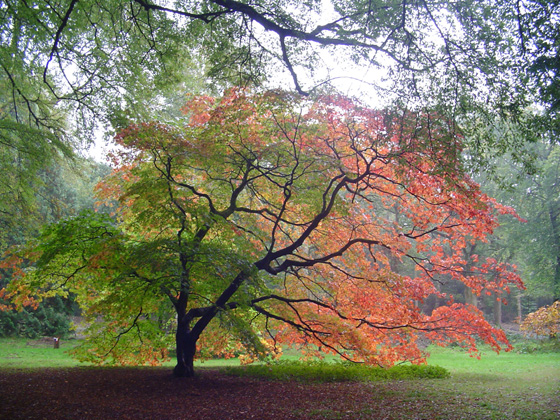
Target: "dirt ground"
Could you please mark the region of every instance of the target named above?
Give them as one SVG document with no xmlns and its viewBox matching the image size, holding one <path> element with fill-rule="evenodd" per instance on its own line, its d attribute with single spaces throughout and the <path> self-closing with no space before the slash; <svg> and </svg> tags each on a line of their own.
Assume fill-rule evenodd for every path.
<svg viewBox="0 0 560 420">
<path fill-rule="evenodd" d="M 361 418 L 366 411 L 369 418 L 387 418 L 382 412 L 386 404 L 378 408 L 380 417 L 373 414 L 371 385 L 356 383 L 306 384 L 295 382 L 280 382 L 230 376 L 215 370 L 203 370 L 194 379 L 174 378 L 168 368 L 136 369 L 69 368 L 25 371 L 19 370 L 0 372 L 0 420 L 33 419 L 78 419 L 187 419 L 191 420 L 206 419 L 291 419 L 322 418 L 323 414 L 329 418 Z"/>
<path fill-rule="evenodd" d="M 276 381 L 245 377 L 230 376 L 220 370 L 200 369 L 196 378 L 173 378 L 170 368 L 80 368 L 17 370 L 0 370 L 0 420 L 62 420 L 119 420 L 123 419 L 180 420 L 239 420 L 243 419 L 278 420 L 296 419 L 393 420 L 480 420 L 484 419 L 525 420 L 560 420 L 560 391 L 542 394 L 532 386 L 525 392 L 512 392 L 507 389 L 486 389 L 489 383 L 477 385 L 477 380 L 469 384 L 474 390 L 465 393 L 453 388 L 454 381 L 447 380 L 317 383 L 306 383 L 294 381 Z"/>
</svg>

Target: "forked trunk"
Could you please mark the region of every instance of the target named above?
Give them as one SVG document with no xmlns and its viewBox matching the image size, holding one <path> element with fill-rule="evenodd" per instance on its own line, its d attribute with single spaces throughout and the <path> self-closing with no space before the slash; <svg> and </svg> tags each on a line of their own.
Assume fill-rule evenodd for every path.
<svg viewBox="0 0 560 420">
<path fill-rule="evenodd" d="M 176 336 L 176 345 L 177 363 L 173 372 L 175 377 L 194 377 L 194 358 L 196 351 L 196 340 L 189 328 L 188 322 L 179 322 L 177 327 Z"/>
<path fill-rule="evenodd" d="M 175 305 L 178 321 L 176 335 L 177 364 L 174 370 L 175 376 L 182 377 L 190 377 L 194 376 L 194 368 L 193 363 L 196 352 L 196 343 L 201 334 L 218 312 L 218 308 L 225 308 L 228 301 L 248 276 L 246 272 L 242 270 L 234 279 L 218 298 L 213 306 L 205 308 L 191 309 L 188 314 L 186 313 L 188 291 L 181 291 L 179 298 Z M 191 330 L 190 322 L 195 317 L 199 317 Z"/>
</svg>

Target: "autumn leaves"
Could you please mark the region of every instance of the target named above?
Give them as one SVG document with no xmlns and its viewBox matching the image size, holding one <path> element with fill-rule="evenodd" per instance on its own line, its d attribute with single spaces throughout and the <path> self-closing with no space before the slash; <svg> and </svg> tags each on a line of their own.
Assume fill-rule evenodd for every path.
<svg viewBox="0 0 560 420">
<path fill-rule="evenodd" d="M 120 259 L 103 247 L 111 242 L 101 237 L 91 240 L 88 257 L 67 262 L 83 267 L 65 284 L 78 294 L 109 295 L 118 289 L 119 303 L 111 299 L 97 299 L 96 307 L 83 305 L 92 315 L 110 313 L 114 324 L 103 332 L 98 329 L 91 342 L 97 342 L 95 354 L 119 355 L 116 342 L 135 337 L 156 354 L 158 346 L 165 346 L 165 328 L 156 328 L 171 319 L 173 309 L 180 318 L 182 340 L 204 343 L 203 354 L 248 353 L 251 359 L 268 354 L 280 342 L 339 354 L 346 358 L 386 366 L 406 359 L 417 363 L 425 359 L 417 339 L 426 338 L 442 343 L 457 342 L 475 351 L 475 336 L 492 345 L 497 350 L 508 343 L 504 335 L 490 326 L 476 309 L 455 303 L 440 285 L 451 282 L 464 282 L 476 292 L 522 285 L 509 267 L 464 256 L 467 244 L 488 237 L 496 225 L 495 211 L 503 210 L 460 170 L 460 137 L 436 114 L 374 110 L 338 95 L 311 99 L 279 91 L 257 94 L 232 88 L 221 98 L 191 97 L 183 109 L 186 121 L 179 127 L 154 122 L 131 126 L 116 136 L 121 149 L 115 153 L 116 171 L 99 186 L 100 199 L 118 204 L 114 224 L 120 232 L 111 245 L 126 257 Z M 435 293 L 443 304 L 430 314 L 422 312 L 422 301 Z M 73 281 L 85 273 L 96 280 L 88 282 Z M 52 286 L 45 276 L 43 289 Z"/>
</svg>

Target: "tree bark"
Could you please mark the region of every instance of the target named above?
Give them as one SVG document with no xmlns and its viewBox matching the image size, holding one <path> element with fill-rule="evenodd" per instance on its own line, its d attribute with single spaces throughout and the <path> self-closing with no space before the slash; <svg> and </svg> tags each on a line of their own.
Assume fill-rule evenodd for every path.
<svg viewBox="0 0 560 420">
<path fill-rule="evenodd" d="M 176 357 L 177 363 L 173 371 L 175 377 L 193 377 L 195 373 L 194 370 L 194 357 L 196 353 L 196 339 L 190 330 L 188 321 L 183 320 L 178 320 L 176 335 Z"/>
<path fill-rule="evenodd" d="M 523 320 L 522 312 L 521 299 L 522 295 L 518 293 L 516 297 L 517 303 L 517 309 L 518 315 L 517 320 L 520 324 Z"/>
<path fill-rule="evenodd" d="M 473 266 L 472 257 L 476 251 L 477 244 L 473 244 L 463 249 L 463 253 L 465 257 L 465 261 L 467 261 L 467 265 L 465 267 L 465 272 L 470 272 Z M 465 303 L 473 306 L 478 308 L 478 298 L 476 294 L 472 290 L 472 289 L 465 284 L 463 294 L 465 299 Z"/>
<path fill-rule="evenodd" d="M 196 351 L 196 343 L 201 334 L 221 308 L 225 308 L 229 300 L 247 277 L 246 272 L 240 272 L 216 300 L 215 304 L 206 308 L 191 309 L 188 313 L 186 312 L 188 291 L 182 291 L 178 300 L 174 303 L 177 313 L 176 347 L 177 359 L 177 364 L 174 369 L 174 375 L 178 377 L 194 377 L 194 368 L 193 364 Z M 200 317 L 191 329 L 191 322 L 194 317 Z"/>
</svg>

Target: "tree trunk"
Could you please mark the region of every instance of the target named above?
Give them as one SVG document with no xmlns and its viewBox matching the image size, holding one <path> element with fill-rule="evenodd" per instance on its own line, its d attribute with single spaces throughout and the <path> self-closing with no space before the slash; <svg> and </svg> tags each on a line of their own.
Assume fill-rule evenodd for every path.
<svg viewBox="0 0 560 420">
<path fill-rule="evenodd" d="M 465 272 L 471 272 L 473 264 L 472 256 L 476 253 L 477 244 L 475 244 L 468 246 L 463 249 L 463 253 L 465 260 L 467 263 L 465 267 Z M 463 294 L 466 304 L 469 304 L 475 307 L 478 307 L 478 298 L 476 294 L 472 290 L 472 289 L 465 284 Z"/>
<path fill-rule="evenodd" d="M 517 297 L 516 295 L 517 305 L 517 309 L 518 315 L 517 319 L 520 324 L 523 320 L 522 312 L 521 299 L 522 295 L 518 292 Z"/>
<path fill-rule="evenodd" d="M 228 301 L 247 277 L 246 272 L 240 272 L 216 300 L 215 305 L 205 308 L 191 309 L 188 314 L 186 313 L 188 290 L 181 293 L 178 300 L 175 304 L 177 315 L 176 347 L 177 355 L 177 364 L 174 370 L 174 375 L 178 377 L 194 377 L 194 368 L 193 363 L 196 352 L 196 343 L 201 334 L 214 317 L 218 312 L 218 308 L 225 308 Z M 191 329 L 190 322 L 195 317 L 200 317 Z"/>
<path fill-rule="evenodd" d="M 478 299 L 476 295 L 469 287 L 465 286 L 464 293 L 465 302 L 473 306 L 478 307 Z"/>
<path fill-rule="evenodd" d="M 496 296 L 495 296 L 493 312 L 494 316 L 494 322 L 497 327 L 501 328 L 502 326 L 502 301 Z"/>
<path fill-rule="evenodd" d="M 194 357 L 196 353 L 196 340 L 190 330 L 188 322 L 182 320 L 178 322 L 176 334 L 176 355 L 177 363 L 173 371 L 175 377 L 194 377 Z"/>
</svg>

